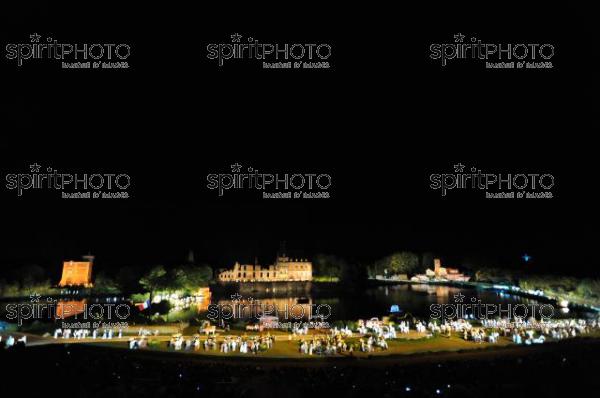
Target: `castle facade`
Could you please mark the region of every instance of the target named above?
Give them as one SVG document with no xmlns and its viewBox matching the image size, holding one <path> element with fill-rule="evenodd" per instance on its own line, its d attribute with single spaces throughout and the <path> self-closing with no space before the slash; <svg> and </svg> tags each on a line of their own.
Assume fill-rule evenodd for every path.
<svg viewBox="0 0 600 398">
<path fill-rule="evenodd" d="M 312 281 L 312 263 L 305 259 L 292 259 L 285 256 L 278 256 L 275 264 L 267 266 L 243 264 L 236 262 L 232 269 L 223 271 L 217 275 L 220 282 L 263 282 L 292 281 Z"/>
</svg>

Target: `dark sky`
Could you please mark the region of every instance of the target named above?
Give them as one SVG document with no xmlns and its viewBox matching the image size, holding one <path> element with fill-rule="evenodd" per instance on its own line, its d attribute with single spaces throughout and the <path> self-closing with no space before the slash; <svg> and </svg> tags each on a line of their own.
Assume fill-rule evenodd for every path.
<svg viewBox="0 0 600 398">
<path fill-rule="evenodd" d="M 97 266 L 113 270 L 123 265 L 178 264 L 192 248 L 198 260 L 225 267 L 235 260 L 271 262 L 283 239 L 290 253 L 306 258 L 325 251 L 365 264 L 398 250 L 431 251 L 456 264 L 470 260 L 508 267 L 531 267 L 537 271 L 596 275 L 590 231 L 596 213 L 591 211 L 590 146 L 581 133 L 591 130 L 592 100 L 588 45 L 591 29 L 583 19 L 573 27 L 554 23 L 551 17 L 571 10 L 540 10 L 517 17 L 509 13 L 483 18 L 415 13 L 395 14 L 348 9 L 285 10 L 276 18 L 260 10 L 170 9 L 56 7 L 47 5 L 15 11 L 2 27 L 3 44 L 23 41 L 33 32 L 80 42 L 108 40 L 132 43 L 131 69 L 108 71 L 65 71 L 46 61 L 17 67 L 3 57 L 1 66 L 7 77 L 7 135 L 0 145 L 2 224 L 1 272 L 15 265 L 36 263 L 55 270 L 63 259 L 76 258 L 90 250 L 97 256 Z M 225 41 L 235 31 L 267 41 L 321 41 L 333 44 L 331 70 L 268 71 L 242 61 L 219 67 L 205 58 L 205 44 Z M 484 38 L 489 42 L 552 42 L 557 49 L 552 70 L 486 70 L 478 63 L 459 61 L 444 67 L 428 58 L 429 43 L 449 41 L 457 31 Z M 235 162 L 269 173 L 326 173 L 332 176 L 331 198 L 311 200 L 261 199 L 257 191 L 226 192 L 222 198 L 205 186 L 207 173 L 228 173 Z M 131 176 L 130 200 L 63 200 L 56 190 L 30 190 L 20 197 L 4 186 L 6 174 L 27 172 L 33 162 L 68 173 L 126 173 Z M 450 173 L 457 162 L 492 173 L 551 173 L 555 178 L 554 199 L 520 200 L 485 199 L 481 190 L 458 190 L 443 197 L 428 186 L 430 173 Z M 527 266 L 519 259 L 526 252 L 534 257 Z"/>
</svg>

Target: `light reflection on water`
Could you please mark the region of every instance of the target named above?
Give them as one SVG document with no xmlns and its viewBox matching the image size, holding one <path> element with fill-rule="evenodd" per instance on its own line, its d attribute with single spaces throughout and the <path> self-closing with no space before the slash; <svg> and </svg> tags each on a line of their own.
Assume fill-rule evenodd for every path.
<svg viewBox="0 0 600 398">
<path fill-rule="evenodd" d="M 243 312 L 237 314 L 239 318 L 252 318 L 261 313 L 260 308 L 256 311 L 250 310 L 252 302 L 272 312 L 275 307 L 282 314 L 287 310 L 296 319 L 308 319 L 315 314 L 315 308 L 321 305 L 328 305 L 331 309 L 331 315 L 327 321 L 365 319 L 389 315 L 390 307 L 397 304 L 402 314 L 411 314 L 420 318 L 428 318 L 431 314 L 430 306 L 434 304 L 456 304 L 458 296 L 463 295 L 462 304 L 471 304 L 473 300 L 484 304 L 521 305 L 545 304 L 544 302 L 529 298 L 492 290 L 420 284 L 399 284 L 370 288 L 363 291 L 339 292 L 331 294 L 320 293 L 312 294 L 307 292 L 303 295 L 269 291 L 256 292 L 255 298 L 240 295 L 237 301 L 232 300 L 231 292 L 212 292 L 198 301 L 191 301 L 169 312 L 171 314 L 180 314 L 191 318 L 204 317 L 211 303 L 232 307 L 236 304 L 243 304 Z M 61 299 L 56 302 L 56 315 L 64 314 L 65 318 L 82 313 L 86 305 L 109 303 L 122 303 L 127 301 L 125 297 L 112 298 L 100 297 L 91 297 L 81 300 Z M 582 317 L 591 314 L 572 309 L 561 309 L 555 304 L 554 318 Z M 32 304 L 27 300 L 22 302 Z"/>
<path fill-rule="evenodd" d="M 520 296 L 489 290 L 420 284 L 399 284 L 397 285 L 381 286 L 367 289 L 363 292 L 337 293 L 333 295 L 317 294 L 307 294 L 303 296 L 288 297 L 283 293 L 275 295 L 266 293 L 260 294 L 259 302 L 271 305 L 275 303 L 279 308 L 296 304 L 317 306 L 323 304 L 328 304 L 332 310 L 331 320 L 355 320 L 388 315 L 391 305 L 397 305 L 403 313 L 409 313 L 418 317 L 429 317 L 431 313 L 430 305 L 435 304 L 470 304 L 474 303 L 502 305 L 502 306 L 523 304 L 528 306 L 546 304 L 546 302 Z M 219 294 L 213 294 L 213 303 L 233 305 L 229 295 Z M 570 317 L 583 315 L 577 311 L 563 312 L 555 304 L 554 317 Z M 458 301 L 462 295 L 462 302 Z"/>
</svg>

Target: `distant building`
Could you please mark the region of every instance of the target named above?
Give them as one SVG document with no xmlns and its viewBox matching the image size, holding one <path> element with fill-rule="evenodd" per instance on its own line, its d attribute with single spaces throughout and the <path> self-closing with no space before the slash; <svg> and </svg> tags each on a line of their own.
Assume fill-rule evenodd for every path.
<svg viewBox="0 0 600 398">
<path fill-rule="evenodd" d="M 92 269 L 94 258 L 93 256 L 84 256 L 83 258 L 88 261 L 65 261 L 63 264 L 62 276 L 58 287 L 77 286 L 92 287 Z"/>
<path fill-rule="evenodd" d="M 416 281 L 425 282 L 430 280 L 439 281 L 457 281 L 466 282 L 470 280 L 470 277 L 460 273 L 458 269 L 454 268 L 446 268 L 441 266 L 441 260 L 436 258 L 434 261 L 434 270 L 427 269 L 424 275 L 422 274 L 414 276 L 411 280 Z"/>
<path fill-rule="evenodd" d="M 218 276 L 218 280 L 222 282 L 264 282 L 287 281 L 312 281 L 312 263 L 305 259 L 292 259 L 284 255 L 278 257 L 274 265 L 262 266 L 257 264 L 253 265 L 235 263 L 233 269 L 222 271 Z"/>
</svg>

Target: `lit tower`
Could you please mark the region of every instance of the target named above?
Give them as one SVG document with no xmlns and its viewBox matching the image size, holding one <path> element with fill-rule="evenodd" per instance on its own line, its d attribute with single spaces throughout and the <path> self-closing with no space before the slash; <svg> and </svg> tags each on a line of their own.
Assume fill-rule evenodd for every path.
<svg viewBox="0 0 600 398">
<path fill-rule="evenodd" d="M 83 261 L 64 261 L 63 265 L 62 276 L 59 285 L 60 287 L 73 286 L 79 286 L 92 287 L 92 268 L 94 259 L 93 255 L 89 254 L 83 257 Z"/>
</svg>

